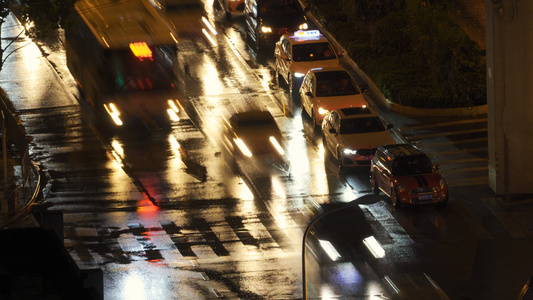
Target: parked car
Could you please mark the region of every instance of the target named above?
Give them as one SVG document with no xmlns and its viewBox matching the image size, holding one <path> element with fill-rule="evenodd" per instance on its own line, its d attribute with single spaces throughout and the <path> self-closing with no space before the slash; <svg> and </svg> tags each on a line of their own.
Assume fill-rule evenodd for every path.
<svg viewBox="0 0 533 300">
<path fill-rule="evenodd" d="M 313 126 L 320 126 L 325 116 L 331 111 L 335 109 L 351 107 L 360 107 L 367 106 L 368 104 L 357 84 L 344 67 L 325 67 L 323 68 L 314 68 L 309 70 L 304 78 L 299 91 L 302 111 L 307 113 L 312 118 Z"/>
<path fill-rule="evenodd" d="M 322 135 L 325 153 L 331 153 L 337 161 L 340 169 L 346 166 L 354 167 L 357 166 L 369 166 L 377 147 L 383 145 L 392 144 L 396 142 L 388 130 L 392 128 L 392 124 L 386 125 L 378 114 L 367 106 L 364 107 L 356 107 L 337 109 L 329 113 L 325 118 L 322 124 Z"/>
<path fill-rule="evenodd" d="M 276 44 L 274 50 L 276 69 L 276 77 L 279 85 L 283 81 L 287 83 L 292 98 L 296 98 L 301 84 L 306 73 L 312 68 L 340 66 L 338 54 L 328 40 L 317 30 L 297 31 L 292 34 L 283 34 Z"/>
<path fill-rule="evenodd" d="M 416 147 L 410 144 L 392 144 L 378 147 L 374 156 L 371 161 L 370 180 L 373 192 L 377 194 L 382 191 L 390 197 L 392 205 L 395 207 L 402 205 L 437 204 L 446 204 L 448 200 L 448 189 L 447 182 L 438 171 L 438 166 L 433 165 L 429 157 Z"/>
<path fill-rule="evenodd" d="M 245 0 L 244 11 L 243 11 L 245 22 L 246 32 L 250 39 L 255 42 L 257 50 L 260 51 L 273 45 L 279 40 L 280 36 L 286 33 L 295 31 L 308 29 L 311 24 L 307 18 L 303 9 L 298 0 Z"/>
</svg>

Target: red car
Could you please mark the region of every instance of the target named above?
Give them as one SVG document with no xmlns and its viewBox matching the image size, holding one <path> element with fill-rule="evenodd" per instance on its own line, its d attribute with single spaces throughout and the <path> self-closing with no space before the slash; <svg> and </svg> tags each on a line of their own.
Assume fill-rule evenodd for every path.
<svg viewBox="0 0 533 300">
<path fill-rule="evenodd" d="M 373 192 L 377 194 L 382 191 L 389 196 L 394 207 L 402 205 L 439 204 L 445 205 L 448 200 L 448 187 L 446 181 L 437 170 L 427 155 L 411 144 L 393 144 L 378 147 L 374 156 L 371 161 L 370 180 Z"/>
</svg>

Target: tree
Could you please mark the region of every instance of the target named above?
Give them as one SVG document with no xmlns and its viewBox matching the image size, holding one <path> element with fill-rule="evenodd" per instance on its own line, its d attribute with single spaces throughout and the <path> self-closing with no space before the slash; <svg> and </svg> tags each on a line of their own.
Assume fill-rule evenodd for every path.
<svg viewBox="0 0 533 300">
<path fill-rule="evenodd" d="M 24 26 L 24 29 L 14 37 L 9 38 L 11 41 L 4 47 L 0 47 L 0 72 L 4 63 L 11 54 L 20 48 L 10 49 L 8 54 L 4 58 L 4 55 L 17 39 L 24 33 L 33 38 L 41 39 L 46 37 L 55 32 L 60 28 L 64 28 L 69 25 L 68 17 L 75 4 L 75 0 L 0 0 L 0 35 L 2 26 L 6 21 L 8 16 L 12 11 L 20 19 Z"/>
</svg>

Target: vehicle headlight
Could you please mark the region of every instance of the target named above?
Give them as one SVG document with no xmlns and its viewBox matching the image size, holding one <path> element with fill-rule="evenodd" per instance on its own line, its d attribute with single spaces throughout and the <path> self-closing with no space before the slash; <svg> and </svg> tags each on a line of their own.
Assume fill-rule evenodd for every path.
<svg viewBox="0 0 533 300">
<path fill-rule="evenodd" d="M 307 23 L 303 23 L 299 25 L 299 30 L 304 30 L 308 29 L 308 25 Z"/>
<path fill-rule="evenodd" d="M 252 153 L 251 152 L 246 145 L 242 139 L 238 138 L 234 138 L 234 141 L 235 143 L 238 147 L 242 153 L 244 155 L 248 157 L 252 157 Z"/>
<path fill-rule="evenodd" d="M 440 189 L 443 190 L 446 186 L 447 185 L 445 180 L 441 178 L 439 182 Z"/>
<path fill-rule="evenodd" d="M 327 110 L 321 107 L 318 108 L 318 113 L 321 115 L 325 115 L 330 112 L 328 111 L 330 110 Z"/>
<path fill-rule="evenodd" d="M 404 185 L 400 183 L 400 184 L 397 185 L 397 188 L 398 192 L 404 192 L 406 189 L 405 185 Z"/>
<path fill-rule="evenodd" d="M 114 103 L 110 103 L 108 104 L 104 104 L 104 107 L 108 113 L 115 123 L 115 124 L 119 126 L 123 125 L 123 123 L 121 119 L 120 118 L 120 112 Z"/>
<path fill-rule="evenodd" d="M 264 33 L 272 33 L 272 28 L 268 26 L 261 26 L 261 31 Z"/>
<path fill-rule="evenodd" d="M 345 148 L 343 151 L 345 155 L 355 155 L 357 152 L 357 150 L 354 150 L 349 148 Z"/>
<path fill-rule="evenodd" d="M 300 78 L 304 76 L 305 74 L 297 72 L 294 72 L 293 76 L 297 78 Z"/>
<path fill-rule="evenodd" d="M 180 120 L 179 116 L 178 115 L 179 111 L 180 111 L 174 100 L 169 99 L 168 102 L 169 107 L 167 110 L 167 112 L 171 120 L 172 121 L 176 122 Z"/>
<path fill-rule="evenodd" d="M 270 136 L 269 139 L 269 140 L 276 150 L 280 155 L 284 155 L 284 153 L 285 153 L 283 149 L 277 140 L 274 136 Z"/>
</svg>

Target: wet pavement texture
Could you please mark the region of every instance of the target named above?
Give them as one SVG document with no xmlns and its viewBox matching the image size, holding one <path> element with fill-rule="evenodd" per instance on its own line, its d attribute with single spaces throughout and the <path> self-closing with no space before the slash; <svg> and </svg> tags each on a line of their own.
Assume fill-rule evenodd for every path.
<svg viewBox="0 0 533 300">
<path fill-rule="evenodd" d="M 137 131 L 114 133 L 93 125 L 92 116 L 86 114 L 75 84 L 65 68 L 64 51 L 43 49 L 47 54 L 47 60 L 33 43 L 10 57 L 0 75 L 0 82 L 16 108 L 32 141 L 34 159 L 42 163 L 50 177 L 45 192 L 45 200 L 64 213 L 65 248 L 81 268 L 101 268 L 104 272 L 105 299 L 210 299 L 220 295 L 229 298 L 301 298 L 301 235 L 313 215 L 312 208 L 323 204 L 348 202 L 371 193 L 366 169 L 339 173 L 334 162 L 322 156 L 320 138 L 283 91 L 273 84 L 272 60 L 259 58 L 243 41 L 243 30 L 236 19 L 219 27 L 225 30 L 218 48 L 210 49 L 204 45 L 184 43 L 180 46 L 180 61 L 190 62 L 182 71 L 183 104 L 187 114 L 168 132 Z M 506 299 L 522 286 L 531 273 L 532 266 L 527 264 L 533 227 L 531 221 L 532 206 L 529 201 L 506 202 L 494 196 L 486 184 L 486 162 L 483 153 L 483 117 L 464 126 L 459 119 L 427 120 L 404 117 L 383 109 L 382 114 L 403 133 L 401 137 L 422 147 L 440 164 L 450 183 L 451 199 L 447 211 L 425 209 L 394 211 L 386 198 L 377 196 L 377 202 L 363 205 L 363 213 L 387 247 L 408 262 L 416 253 L 410 246 L 412 242 L 423 250 L 434 249 L 435 242 L 462 246 L 462 250 L 449 257 L 458 270 L 451 269 L 442 274 L 452 274 L 440 280 L 452 295 L 475 293 L 474 299 Z M 258 107 L 272 111 L 290 144 L 288 153 L 293 172 L 275 176 L 268 172 L 261 172 L 245 162 L 234 173 L 222 158 L 219 139 L 221 121 L 234 111 Z M 461 279 L 464 289 L 446 281 L 463 268 L 462 264 L 471 266 Z M 17 34 L 15 26 L 2 26 L 2 37 Z M 310 288 L 323 295 L 328 286 L 320 283 Z M 384 292 L 383 286 L 374 290 L 362 287 L 363 294 Z M 450 255 L 446 247 L 434 252 L 436 257 Z M 507 265 L 496 259 L 499 253 L 508 258 Z M 348 228 L 341 236 L 345 239 L 354 238 Z M 467 139 L 472 145 L 450 143 Z M 341 286 L 329 292 L 342 291 L 342 281 Z M 484 288 L 492 284 L 495 291 Z M 26 38 L 17 43 L 29 43 Z M 460 151 L 462 147 L 474 151 Z"/>
</svg>

